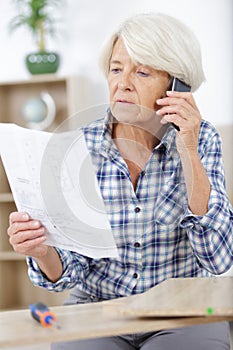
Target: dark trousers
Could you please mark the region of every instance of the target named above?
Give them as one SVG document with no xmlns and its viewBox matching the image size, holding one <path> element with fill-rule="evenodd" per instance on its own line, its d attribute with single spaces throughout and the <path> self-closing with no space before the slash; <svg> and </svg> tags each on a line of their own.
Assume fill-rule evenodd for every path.
<svg viewBox="0 0 233 350">
<path fill-rule="evenodd" d="M 216 323 L 185 327 L 185 328 L 166 330 L 152 333 L 136 334 L 122 336 L 76 341 L 52 344 L 51 349 L 54 350 L 135 350 L 139 349 L 144 350 L 230 350 L 229 325 L 225 322 L 221 323 Z"/>
</svg>

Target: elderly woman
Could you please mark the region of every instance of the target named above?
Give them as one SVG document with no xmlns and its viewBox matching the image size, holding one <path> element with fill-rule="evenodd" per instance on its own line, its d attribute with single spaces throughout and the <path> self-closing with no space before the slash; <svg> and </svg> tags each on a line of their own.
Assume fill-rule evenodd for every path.
<svg viewBox="0 0 233 350">
<path fill-rule="evenodd" d="M 83 132 L 95 166 L 101 192 L 104 200 L 119 253 L 119 259 L 91 259 L 76 253 L 44 245 L 46 239 L 44 227 L 24 213 L 11 213 L 9 230 L 10 242 L 16 251 L 28 256 L 29 274 L 33 284 L 52 290 L 60 291 L 77 285 L 69 301 L 74 303 L 106 300 L 144 292 L 167 278 L 207 276 L 223 273 L 231 267 L 233 253 L 232 209 L 225 191 L 220 138 L 214 127 L 202 119 L 191 92 L 170 91 L 174 76 L 187 84 L 194 92 L 204 80 L 199 45 L 193 33 L 183 24 L 170 16 L 159 14 L 145 14 L 132 17 L 125 21 L 104 46 L 100 62 L 108 83 L 110 98 L 110 107 L 105 118 L 84 127 Z M 194 349 L 229 349 L 228 323 L 217 323 L 143 334 L 139 334 L 52 345 L 53 349 L 117 350 L 142 349 Z"/>
</svg>

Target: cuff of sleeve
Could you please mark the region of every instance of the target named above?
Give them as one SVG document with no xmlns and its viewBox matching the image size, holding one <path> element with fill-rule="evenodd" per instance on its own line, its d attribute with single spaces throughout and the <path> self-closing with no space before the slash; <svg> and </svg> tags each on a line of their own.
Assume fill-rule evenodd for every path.
<svg viewBox="0 0 233 350">
<path fill-rule="evenodd" d="M 27 257 L 28 271 L 30 279 L 34 285 L 48 289 L 56 292 L 60 292 L 64 290 L 64 286 L 66 286 L 72 283 L 72 276 L 70 275 L 69 266 L 73 266 L 71 264 L 72 258 L 69 253 L 65 251 L 58 248 L 56 248 L 61 260 L 63 268 L 63 273 L 61 277 L 58 281 L 54 282 L 50 281 L 46 276 L 40 269 L 36 261 L 36 260 L 31 257 Z"/>
<path fill-rule="evenodd" d="M 226 204 L 225 204 L 223 196 L 219 194 L 219 192 L 212 188 L 211 191 L 209 200 L 208 205 L 208 211 L 205 215 L 201 216 L 202 215 L 196 215 L 192 213 L 188 206 L 185 208 L 185 212 L 180 222 L 180 226 L 184 228 L 191 228 L 194 226 L 199 226 L 201 235 L 203 232 L 203 227 L 214 230 L 218 230 L 224 223 L 226 217 L 226 213 L 224 209 Z"/>
</svg>

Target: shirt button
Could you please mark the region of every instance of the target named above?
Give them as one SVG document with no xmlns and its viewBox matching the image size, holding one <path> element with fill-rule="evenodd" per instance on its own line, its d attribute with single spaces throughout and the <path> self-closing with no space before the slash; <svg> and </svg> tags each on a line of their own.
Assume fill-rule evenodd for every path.
<svg viewBox="0 0 233 350">
<path fill-rule="evenodd" d="M 139 242 L 135 242 L 134 244 L 134 248 L 135 246 L 136 248 L 140 247 L 140 243 Z"/>
<path fill-rule="evenodd" d="M 136 273 L 134 273 L 133 276 L 133 278 L 136 278 L 134 279 L 138 278 L 138 274 Z"/>
<path fill-rule="evenodd" d="M 142 171 L 141 174 L 142 177 L 145 176 L 146 172 L 144 171 Z"/>
<path fill-rule="evenodd" d="M 139 213 L 141 210 L 141 208 L 139 207 L 137 207 L 133 210 L 137 213 Z"/>
</svg>

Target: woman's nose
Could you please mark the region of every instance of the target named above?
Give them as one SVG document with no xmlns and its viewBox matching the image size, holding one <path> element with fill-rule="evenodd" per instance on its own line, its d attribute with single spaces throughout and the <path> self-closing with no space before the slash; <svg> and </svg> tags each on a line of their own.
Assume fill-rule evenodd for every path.
<svg viewBox="0 0 233 350">
<path fill-rule="evenodd" d="M 133 85 L 132 83 L 132 79 L 129 73 L 123 73 L 120 78 L 118 84 L 119 89 L 124 90 L 132 90 Z"/>
</svg>

